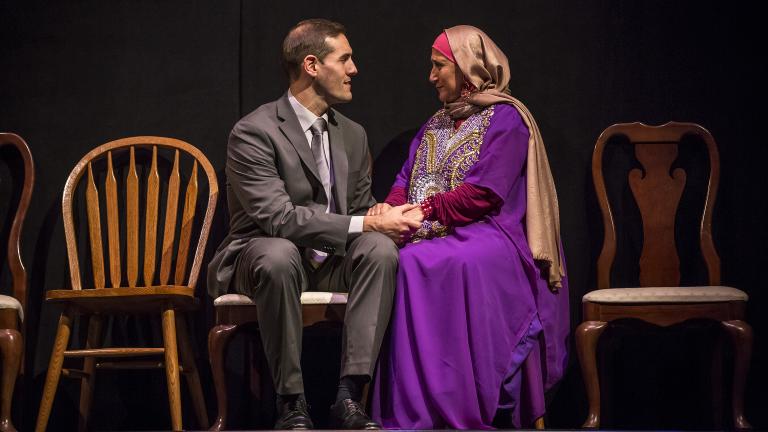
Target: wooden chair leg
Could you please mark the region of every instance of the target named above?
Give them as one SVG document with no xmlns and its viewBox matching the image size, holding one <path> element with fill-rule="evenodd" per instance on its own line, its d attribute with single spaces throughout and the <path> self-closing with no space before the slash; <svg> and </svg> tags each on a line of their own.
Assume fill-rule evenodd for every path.
<svg viewBox="0 0 768 432">
<path fill-rule="evenodd" d="M 177 316 L 176 319 L 180 352 L 184 373 L 191 394 L 199 429 L 205 429 L 209 427 L 207 410 L 195 358 L 190 341 L 190 334 L 187 328 L 186 321 L 184 316 Z"/>
<path fill-rule="evenodd" d="M 51 411 L 61 373 L 64 358 L 64 354 L 70 338 L 72 314 L 71 310 L 65 310 L 60 317 L 52 354 L 51 355 L 41 402 L 39 409 L 35 432 L 45 432 Z"/>
<path fill-rule="evenodd" d="M 165 354 L 165 365 L 171 418 L 173 431 L 182 431 L 182 426 L 179 373 L 179 363 L 177 345 L 177 340 L 175 318 L 175 310 L 169 306 L 162 313 L 162 325 Z"/>
<path fill-rule="evenodd" d="M 23 340 L 19 331 L 12 329 L 4 329 L 0 331 L 0 351 L 2 355 L 2 387 L 0 391 L 0 432 L 16 432 L 11 420 L 11 404 L 15 385 L 19 370 L 23 349 Z"/>
<path fill-rule="evenodd" d="M 78 431 L 83 432 L 88 431 L 88 426 L 89 416 L 93 393 L 95 385 L 96 357 L 85 357 L 84 362 L 83 370 L 87 376 L 81 378 L 81 389 L 79 407 L 80 417 Z M 101 344 L 101 338 L 103 317 L 96 315 L 92 315 L 89 320 L 88 332 L 86 344 L 86 349 L 98 348 Z"/>
<path fill-rule="evenodd" d="M 535 420 L 534 424 L 534 428 L 537 430 L 543 430 L 545 429 L 545 425 L 544 418 L 543 416 Z"/>
<path fill-rule="evenodd" d="M 215 421 L 209 430 L 212 431 L 220 431 L 226 429 L 227 415 L 227 405 L 226 378 L 224 368 L 225 356 L 227 347 L 232 337 L 238 329 L 238 325 L 232 325 L 226 324 L 214 326 L 209 332 L 208 339 L 209 360 L 212 370 L 213 380 L 216 393 L 218 414 Z"/>
<path fill-rule="evenodd" d="M 724 334 L 716 336 L 712 348 L 710 374 L 710 381 L 712 425 L 717 428 L 723 428 L 723 376 Z"/>
<path fill-rule="evenodd" d="M 575 336 L 578 356 L 586 389 L 588 399 L 589 409 L 587 418 L 582 427 L 585 428 L 596 428 L 600 427 L 600 391 L 599 380 L 596 361 L 596 353 L 597 343 L 600 336 L 608 323 L 601 321 L 587 321 L 579 325 L 576 331 Z"/>
<path fill-rule="evenodd" d="M 725 330 L 729 334 L 734 351 L 734 366 L 732 400 L 732 405 L 734 428 L 738 430 L 753 429 L 744 414 L 744 396 L 747 374 L 749 369 L 751 358 L 753 340 L 752 329 L 748 323 L 740 320 L 734 320 L 732 321 L 725 321 L 721 323 Z"/>
</svg>

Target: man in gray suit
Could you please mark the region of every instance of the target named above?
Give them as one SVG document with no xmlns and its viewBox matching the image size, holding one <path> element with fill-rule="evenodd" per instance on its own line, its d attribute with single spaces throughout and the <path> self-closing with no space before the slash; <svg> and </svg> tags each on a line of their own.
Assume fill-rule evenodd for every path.
<svg viewBox="0 0 768 432">
<path fill-rule="evenodd" d="M 234 291 L 251 297 L 257 306 L 261 336 L 278 397 L 278 420 L 274 429 L 312 429 L 306 405 L 300 363 L 302 336 L 300 293 L 306 290 L 349 291 L 344 325 L 341 376 L 336 401 L 330 413 L 338 429 L 378 429 L 360 406 L 363 385 L 370 379 L 390 316 L 398 257 L 397 243 L 421 223 L 402 214 L 415 206 L 396 207 L 387 212 L 367 211 L 375 202 L 370 191 L 370 155 L 364 128 L 329 107 L 352 100 L 351 79 L 357 72 L 343 25 L 315 18 L 301 22 L 291 29 L 283 42 L 283 62 L 291 84 L 287 93 L 276 101 L 263 105 L 237 122 L 229 138 L 226 168 L 230 231 L 207 269 L 209 292 L 215 296 Z"/>
</svg>

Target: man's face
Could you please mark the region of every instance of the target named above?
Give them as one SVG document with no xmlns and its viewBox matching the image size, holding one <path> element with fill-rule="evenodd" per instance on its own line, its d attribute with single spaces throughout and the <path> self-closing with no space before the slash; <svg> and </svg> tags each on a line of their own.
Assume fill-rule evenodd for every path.
<svg viewBox="0 0 768 432">
<path fill-rule="evenodd" d="M 326 38 L 326 42 L 333 50 L 317 63 L 317 74 L 315 78 L 314 85 L 318 94 L 323 95 L 329 105 L 350 102 L 352 99 L 351 82 L 351 78 L 357 74 L 357 69 L 352 59 L 352 49 L 345 35 L 341 33 L 339 36 Z"/>
</svg>

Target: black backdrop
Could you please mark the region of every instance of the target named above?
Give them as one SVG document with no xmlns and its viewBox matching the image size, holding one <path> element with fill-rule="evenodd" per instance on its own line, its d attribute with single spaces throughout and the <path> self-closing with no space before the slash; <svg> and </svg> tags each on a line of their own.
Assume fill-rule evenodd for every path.
<svg viewBox="0 0 768 432">
<path fill-rule="evenodd" d="M 767 261 L 763 167 L 766 152 L 761 131 L 764 71 L 759 40 L 761 22 L 747 3 L 710 5 L 697 1 L 603 1 L 571 2 L 539 1 L 457 2 L 395 1 L 378 3 L 298 0 L 286 2 L 228 1 L 121 1 L 44 4 L 0 1 L 0 130 L 16 132 L 27 140 L 37 163 L 37 185 L 23 235 L 22 255 L 30 272 L 26 369 L 15 405 L 17 426 L 32 430 L 57 318 L 56 311 L 42 305 L 43 291 L 67 286 L 68 280 L 59 196 L 68 172 L 86 151 L 107 141 L 135 134 L 180 137 L 202 149 L 218 169 L 223 166 L 228 129 L 243 115 L 284 92 L 286 83 L 278 64 L 280 42 L 289 27 L 304 17 L 326 17 L 346 24 L 360 74 L 354 80 L 354 102 L 337 108 L 366 127 L 375 157 L 376 193 L 384 193 L 402 157 L 403 133 L 417 127 L 440 106 L 427 80 L 429 45 L 442 28 L 466 22 L 484 29 L 510 57 L 512 94 L 524 101 L 537 118 L 547 145 L 560 200 L 563 236 L 571 284 L 572 322 L 580 321 L 580 298 L 594 284 L 594 264 L 602 236 L 589 170 L 592 147 L 601 130 L 615 122 L 638 121 L 656 125 L 670 120 L 698 122 L 714 133 L 721 153 L 722 178 L 715 217 L 715 239 L 722 259 L 723 283 L 743 289 L 750 295 L 748 314 L 756 334 L 746 411 L 756 426 L 768 427 L 760 390 L 766 382 L 766 351 L 762 342 L 768 323 L 760 311 L 766 301 L 762 273 Z M 713 427 L 701 419 L 708 409 L 699 402 L 682 403 L 680 411 L 664 408 L 701 397 L 698 386 L 685 385 L 709 379 L 694 366 L 707 352 L 698 332 L 687 328 L 671 333 L 660 332 L 663 343 L 647 342 L 614 350 L 612 370 L 638 379 L 608 381 L 607 419 L 612 427 Z M 93 425 L 100 429 L 162 428 L 168 425 L 163 375 L 159 372 L 148 380 L 137 374 L 99 379 Z M 567 377 L 551 397 L 548 421 L 552 427 L 577 427 L 584 418 L 586 404 L 577 363 L 573 361 Z M 69 430 L 76 422 L 77 389 L 74 381 L 60 385 L 50 429 Z M 204 358 L 205 335 L 212 318 L 209 305 L 196 315 L 196 337 Z M 671 367 L 658 359 L 658 347 L 674 349 L 687 340 Z M 220 209 L 209 249 L 221 238 L 225 222 Z M 658 331 L 631 326 L 640 338 Z M 210 384 L 206 383 L 210 411 L 216 409 Z M 629 383 L 630 390 L 615 387 Z"/>
</svg>

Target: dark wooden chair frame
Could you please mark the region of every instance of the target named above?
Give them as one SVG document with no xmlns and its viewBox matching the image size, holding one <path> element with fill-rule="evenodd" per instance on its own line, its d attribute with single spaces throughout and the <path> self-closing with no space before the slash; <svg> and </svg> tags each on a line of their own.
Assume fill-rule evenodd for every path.
<svg viewBox="0 0 768 432">
<path fill-rule="evenodd" d="M 179 372 L 183 372 L 188 382 L 198 423 L 203 428 L 208 426 L 207 412 L 184 315 L 198 306 L 195 289 L 218 195 L 218 185 L 214 169 L 201 151 L 186 142 L 170 138 L 142 136 L 116 140 L 100 146 L 85 155 L 73 169 L 66 182 L 62 202 L 63 217 L 72 288 L 47 291 L 45 300 L 63 305 L 36 425 L 38 432 L 46 429 L 60 375 L 81 379 L 79 430 L 86 430 L 97 369 L 131 369 L 164 368 L 166 373 L 172 430 L 182 430 Z M 158 313 L 162 320 L 163 348 L 100 348 L 104 315 L 125 313 L 147 314 Z M 87 217 L 94 282 L 94 289 L 82 289 L 73 214 L 73 196 L 78 183 L 86 173 L 86 189 Z M 125 271 L 128 287 L 121 286 L 120 231 L 117 186 L 112 165 L 112 151 L 130 149 L 130 163 L 126 183 L 126 262 Z M 157 147 L 175 150 L 175 159 L 168 183 L 164 231 L 160 258 L 159 285 L 154 285 L 156 265 L 159 187 L 161 181 L 157 169 Z M 135 147 L 152 148 L 152 163 L 147 179 L 143 285 L 138 287 L 139 234 L 139 180 L 136 170 Z M 105 156 L 107 160 L 105 184 L 109 268 L 111 286 L 106 288 L 98 197 L 91 161 Z M 208 197 L 199 236 L 190 268 L 187 273 L 187 264 L 198 195 L 197 177 L 198 165 L 203 169 L 208 185 Z M 175 268 L 172 272 L 173 251 L 180 188 L 179 151 L 192 157 L 194 161 L 184 199 Z M 89 315 L 86 349 L 67 350 L 72 322 L 75 315 Z M 64 358 L 84 358 L 83 368 L 79 370 L 62 368 Z M 144 358 L 158 355 L 164 356 L 164 361 L 143 359 L 130 361 L 120 359 L 134 357 Z"/>
<path fill-rule="evenodd" d="M 7 248 L 7 257 L 12 279 L 12 296 L 21 303 L 22 311 L 26 309 L 27 291 L 27 274 L 21 258 L 20 247 L 20 237 L 34 185 L 35 176 L 33 159 L 30 151 L 25 141 L 17 135 L 10 133 L 0 133 L 0 147 L 9 146 L 14 146 L 21 156 L 24 167 L 24 180 L 19 201 L 10 230 Z M 16 309 L 0 309 L 0 353 L 2 357 L 2 381 L 0 385 L 0 432 L 15 431 L 11 418 L 12 399 L 17 377 L 23 370 L 22 362 L 24 346 L 24 324 L 19 318 L 19 314 Z"/>
<path fill-rule="evenodd" d="M 225 430 L 227 426 L 227 391 L 225 369 L 224 364 L 228 345 L 234 335 L 240 332 L 246 332 L 253 337 L 259 356 L 263 350 L 258 334 L 258 325 L 257 310 L 255 305 L 223 305 L 216 307 L 216 325 L 209 331 L 208 344 L 210 361 L 216 394 L 218 414 L 210 430 L 215 431 Z M 331 303 L 333 304 L 302 304 L 303 325 L 305 328 L 317 325 L 342 325 L 345 316 L 346 304 Z M 252 391 L 257 395 L 261 393 L 261 386 L 264 381 L 262 377 L 264 373 L 269 374 L 263 361 L 250 365 L 253 376 Z"/>
<path fill-rule="evenodd" d="M 751 428 L 744 415 L 744 393 L 752 346 L 752 329 L 745 321 L 746 301 L 635 304 L 621 303 L 600 303 L 585 301 L 583 305 L 584 320 L 576 331 L 577 350 L 588 397 L 589 411 L 583 428 L 600 428 L 600 390 L 596 357 L 598 339 L 610 321 L 625 318 L 639 319 L 660 326 L 667 326 L 688 320 L 701 318 L 719 321 L 730 338 L 734 350 L 733 393 L 732 400 L 733 424 L 736 429 Z M 603 154 L 607 143 L 615 136 L 626 136 L 635 146 L 635 152 L 644 151 L 643 160 L 655 167 L 645 166 L 646 175 L 666 176 L 665 181 L 684 180 L 685 173 L 680 169 L 670 170 L 677 154 L 677 145 L 686 135 L 697 135 L 705 144 L 710 158 L 710 168 L 706 200 L 699 230 L 701 251 L 707 267 L 710 287 L 720 285 L 720 262 L 712 239 L 711 225 L 719 178 L 719 157 L 715 141 L 707 130 L 696 124 L 671 122 L 664 125 L 654 127 L 639 123 L 616 124 L 606 129 L 597 140 L 592 159 L 592 174 L 603 219 L 605 233 L 603 247 L 597 263 L 597 290 L 610 288 L 610 272 L 616 253 L 616 230 L 603 175 Z M 670 271 L 667 258 L 677 259 L 674 240 L 674 216 L 678 203 L 674 202 L 669 210 L 673 220 L 667 222 L 666 230 L 659 228 L 658 221 L 648 223 L 644 215 L 644 249 L 640 267 L 640 282 L 642 286 L 677 286 L 680 279 L 679 267 Z M 634 195 L 640 207 L 649 206 L 653 195 L 659 191 L 647 188 Z M 640 150 L 641 146 L 664 146 L 672 146 L 665 155 L 651 154 L 650 147 Z M 641 171 L 636 169 L 630 176 L 630 182 L 642 176 Z"/>
</svg>

